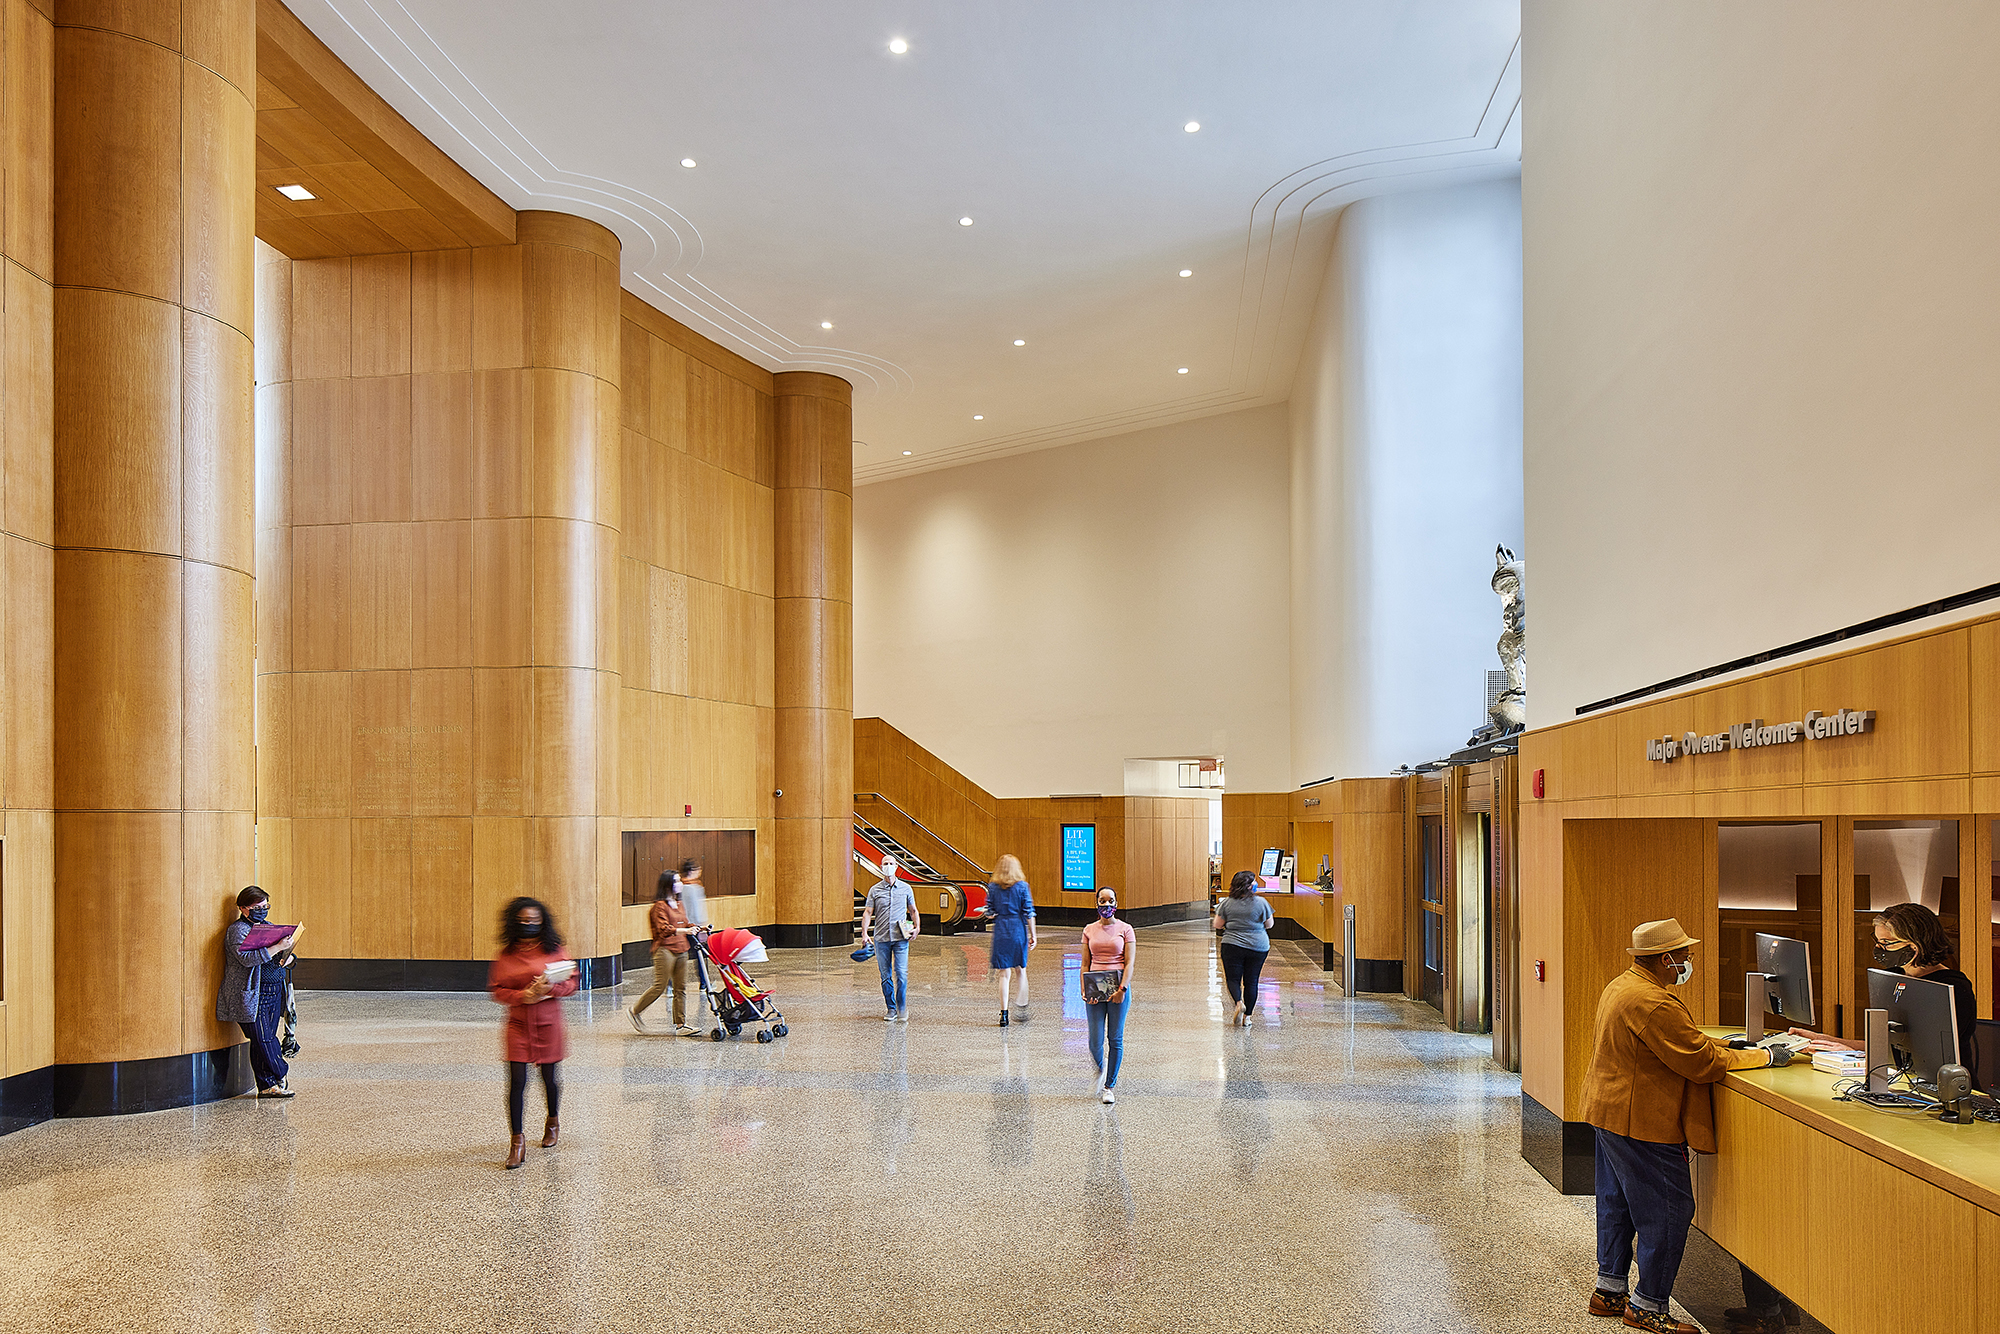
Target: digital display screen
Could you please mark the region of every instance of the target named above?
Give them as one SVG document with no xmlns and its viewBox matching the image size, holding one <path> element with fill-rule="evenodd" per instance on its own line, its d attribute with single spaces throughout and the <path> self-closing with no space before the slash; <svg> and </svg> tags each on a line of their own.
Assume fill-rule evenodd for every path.
<svg viewBox="0 0 2000 1334">
<path fill-rule="evenodd" d="M 1062 889 L 1087 891 L 1095 888 L 1095 826 L 1091 824 L 1065 824 L 1061 828 Z"/>
<path fill-rule="evenodd" d="M 1276 877 L 1279 873 L 1280 861 L 1284 850 L 1277 848 L 1268 848 L 1263 851 L 1261 864 L 1260 875 L 1264 877 Z"/>
</svg>

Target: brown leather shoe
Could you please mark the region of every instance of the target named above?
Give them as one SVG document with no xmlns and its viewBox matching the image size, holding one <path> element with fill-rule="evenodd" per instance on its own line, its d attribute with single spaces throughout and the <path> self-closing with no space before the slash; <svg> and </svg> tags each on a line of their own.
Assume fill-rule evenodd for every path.
<svg viewBox="0 0 2000 1334">
<path fill-rule="evenodd" d="M 1627 1294 L 1598 1289 L 1593 1292 L 1588 1305 L 1588 1313 L 1595 1317 L 1621 1317 L 1627 1308 Z"/>
<path fill-rule="evenodd" d="M 511 1170 L 516 1169 L 522 1166 L 525 1158 L 525 1136 L 517 1134 L 511 1137 L 509 1157 L 504 1165 L 506 1169 Z"/>
<path fill-rule="evenodd" d="M 559 1129 L 558 1119 L 552 1116 L 547 1118 L 544 1135 L 539 1146 L 545 1148 L 555 1147 L 558 1141 Z"/>
<path fill-rule="evenodd" d="M 1628 1304 L 1623 1316 L 1623 1324 L 1628 1327 L 1646 1331 L 1650 1334 L 1702 1334 L 1696 1326 L 1678 1321 L 1666 1312 L 1651 1312 Z"/>
</svg>

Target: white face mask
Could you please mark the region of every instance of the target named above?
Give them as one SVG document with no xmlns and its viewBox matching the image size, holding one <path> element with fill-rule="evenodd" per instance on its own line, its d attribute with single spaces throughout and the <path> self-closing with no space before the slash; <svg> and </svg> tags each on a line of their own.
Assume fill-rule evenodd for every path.
<svg viewBox="0 0 2000 1334">
<path fill-rule="evenodd" d="M 1690 981 L 1694 973 L 1694 966 L 1690 957 L 1675 966 L 1676 973 L 1673 985 L 1684 985 Z"/>
</svg>

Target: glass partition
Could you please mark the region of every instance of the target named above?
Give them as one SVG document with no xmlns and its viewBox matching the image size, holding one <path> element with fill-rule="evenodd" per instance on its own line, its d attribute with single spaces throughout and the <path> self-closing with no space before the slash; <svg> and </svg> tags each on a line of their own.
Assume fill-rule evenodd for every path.
<svg viewBox="0 0 2000 1334">
<path fill-rule="evenodd" d="M 1761 932 L 1804 941 L 1809 948 L 1814 977 L 1816 1027 L 1833 1031 L 1832 999 L 1821 994 L 1826 972 L 1823 960 L 1823 887 L 1821 867 L 1821 825 L 1817 822 L 1718 825 L 1718 878 L 1719 940 L 1717 944 L 1719 1023 L 1732 1029 L 1741 1028 L 1745 1017 L 1744 975 L 1757 965 L 1753 936 Z"/>
<path fill-rule="evenodd" d="M 1853 832 L 1853 918 L 1856 1007 L 1865 1008 L 1868 996 L 1867 971 L 1874 966 L 1874 916 L 1897 903 L 1919 903 L 1935 912 L 1956 951 L 1960 937 L 1959 823 L 1954 820 L 1855 821 Z"/>
</svg>

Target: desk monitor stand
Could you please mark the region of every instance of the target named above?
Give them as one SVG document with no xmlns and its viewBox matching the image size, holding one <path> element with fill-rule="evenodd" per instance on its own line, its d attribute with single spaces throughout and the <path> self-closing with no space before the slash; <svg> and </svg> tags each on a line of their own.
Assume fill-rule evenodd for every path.
<svg viewBox="0 0 2000 1334">
<path fill-rule="evenodd" d="M 1866 1087 L 1869 1093 L 1888 1093 L 1896 1066 L 1889 1040 L 1889 1017 L 1886 1009 L 1866 1009 L 1863 1018 L 1865 1045 Z"/>
<path fill-rule="evenodd" d="M 1745 1009 L 1744 1028 L 1745 1042 L 1754 1045 L 1761 1042 L 1765 1035 L 1763 1020 L 1771 999 L 1771 976 L 1761 972 L 1748 972 L 1745 976 Z"/>
</svg>

